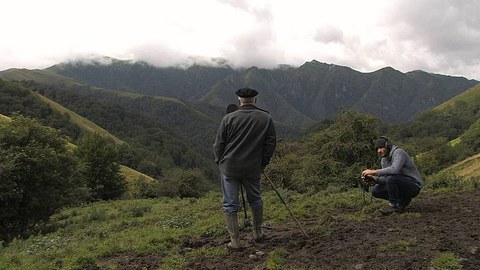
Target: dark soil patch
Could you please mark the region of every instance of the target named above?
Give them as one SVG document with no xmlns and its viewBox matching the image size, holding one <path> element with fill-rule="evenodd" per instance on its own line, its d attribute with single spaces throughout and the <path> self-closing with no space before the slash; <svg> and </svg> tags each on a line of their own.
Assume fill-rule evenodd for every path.
<svg viewBox="0 0 480 270">
<path fill-rule="evenodd" d="M 186 269 L 265 269 L 269 254 L 272 250 L 285 249 L 288 254 L 283 265 L 291 269 L 431 269 L 431 261 L 442 252 L 450 251 L 460 258 L 464 269 L 480 269 L 480 189 L 472 191 L 440 197 L 428 198 L 423 194 L 413 201 L 407 212 L 384 217 L 379 214 L 373 214 L 370 219 L 362 222 L 342 219 L 334 219 L 328 222 L 329 233 L 313 233 L 325 220 L 310 219 L 301 221 L 310 237 L 305 239 L 295 222 L 281 224 L 265 229 L 270 238 L 262 243 L 253 243 L 250 231 L 242 231 L 242 240 L 246 247 L 237 251 L 231 251 L 224 257 L 206 257 L 198 259 L 188 264 Z M 183 248 L 189 250 L 200 247 L 225 245 L 228 241 L 227 236 L 220 239 L 206 238 L 196 242 L 186 241 Z M 348 211 L 360 211 L 360 209 L 348 209 Z"/>
<path fill-rule="evenodd" d="M 146 269 L 156 269 L 162 264 L 163 258 L 160 254 L 149 254 L 139 255 L 132 251 L 131 251 L 118 254 L 112 257 L 104 258 L 99 262 L 100 267 L 103 269 L 131 270 Z"/>
</svg>

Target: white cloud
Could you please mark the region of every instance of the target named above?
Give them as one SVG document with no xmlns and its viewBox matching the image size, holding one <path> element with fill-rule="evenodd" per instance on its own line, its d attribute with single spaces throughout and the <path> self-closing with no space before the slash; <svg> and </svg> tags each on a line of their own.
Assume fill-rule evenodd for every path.
<svg viewBox="0 0 480 270">
<path fill-rule="evenodd" d="M 0 70 L 12 67 L 43 68 L 71 58 L 76 58 L 87 55 L 104 55 L 122 59 L 146 60 L 156 65 L 163 66 L 189 63 L 194 57 L 206 61 L 211 58 L 225 58 L 236 67 L 247 66 L 271 67 L 281 64 L 300 65 L 313 59 L 323 62 L 349 66 L 359 71 L 370 72 L 386 66 L 391 66 L 404 72 L 419 69 L 442 74 L 459 75 L 480 80 L 480 52 L 477 48 L 480 41 L 480 2 L 472 0 L 393 0 L 387 1 L 373 0 L 359 1 L 339 0 L 335 1 L 317 0 L 201 0 L 86 0 L 80 1 L 46 0 L 42 1 L 26 0 L 9 0 L 1 6 L 3 11 L 0 22 L 3 37 L 0 43 Z"/>
</svg>

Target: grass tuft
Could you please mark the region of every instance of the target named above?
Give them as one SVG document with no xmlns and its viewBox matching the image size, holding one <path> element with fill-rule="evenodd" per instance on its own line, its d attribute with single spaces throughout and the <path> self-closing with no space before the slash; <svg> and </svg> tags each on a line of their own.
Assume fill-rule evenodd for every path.
<svg viewBox="0 0 480 270">
<path fill-rule="evenodd" d="M 449 252 L 444 252 L 435 257 L 432 261 L 431 264 L 432 267 L 437 270 L 458 270 L 463 269 L 463 267 L 461 263 L 459 258 L 452 252 L 447 251 Z"/>
<path fill-rule="evenodd" d="M 269 252 L 269 253 L 266 260 L 266 269 L 270 270 L 281 269 L 282 269 L 283 265 L 285 264 L 288 253 L 285 248 L 276 248 Z"/>
<path fill-rule="evenodd" d="M 413 240 L 401 240 L 394 242 L 385 244 L 380 246 L 379 249 L 380 252 L 395 251 L 407 252 L 411 249 L 409 248 L 416 242 Z"/>
</svg>

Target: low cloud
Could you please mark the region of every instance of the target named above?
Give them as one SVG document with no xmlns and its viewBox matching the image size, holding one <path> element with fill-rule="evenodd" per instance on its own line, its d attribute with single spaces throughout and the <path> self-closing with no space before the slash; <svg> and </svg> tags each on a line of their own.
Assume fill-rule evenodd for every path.
<svg viewBox="0 0 480 270">
<path fill-rule="evenodd" d="M 92 55 L 107 56 L 124 60 L 142 60 L 157 66 L 184 66 L 195 64 L 224 65 L 226 60 L 231 67 L 254 67 L 271 68 L 283 64 L 298 66 L 313 59 L 323 62 L 348 66 L 361 72 L 371 72 L 389 65 L 403 72 L 420 69 L 430 72 L 464 77 L 480 80 L 480 51 L 477 46 L 480 42 L 480 1 L 470 0 L 393 0 L 389 1 L 371 0 L 365 2 L 341 0 L 335 1 L 319 1 L 299 0 L 294 2 L 262 0 L 206 0 L 201 3 L 187 0 L 165 0 L 155 4 L 149 2 L 142 5 L 132 1 L 121 4 L 114 2 L 96 6 L 95 14 L 103 14 L 105 18 L 84 22 L 75 17 L 62 16 L 62 24 L 57 21 L 58 14 L 68 14 L 71 7 L 67 4 L 57 6 L 54 13 L 50 2 L 37 6 L 39 11 L 28 15 L 34 22 L 22 21 L 22 25 L 7 27 L 5 35 L 11 38 L 0 43 L 0 70 L 12 67 L 41 68 L 71 59 L 76 59 Z M 13 14 L 0 17 L 0 23 L 5 25 L 16 18 Z M 5 9 L 18 10 L 21 6 L 15 1 L 10 1 Z M 93 0 L 86 0 L 87 4 L 76 3 L 82 10 L 87 10 L 88 3 L 93 4 Z M 118 10 L 114 13 L 108 11 L 114 7 Z M 32 42 L 32 37 L 37 40 L 43 42 Z M 51 28 L 52 23 L 59 27 Z"/>
</svg>

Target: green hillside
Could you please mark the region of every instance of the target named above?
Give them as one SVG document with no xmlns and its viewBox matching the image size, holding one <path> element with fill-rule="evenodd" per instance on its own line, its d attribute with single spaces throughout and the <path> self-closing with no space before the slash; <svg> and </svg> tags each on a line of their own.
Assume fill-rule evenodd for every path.
<svg viewBox="0 0 480 270">
<path fill-rule="evenodd" d="M 476 108 L 480 107 L 480 85 L 471 88 L 464 92 L 433 108 L 434 111 L 442 112 L 446 112 L 458 110 L 461 106 L 465 106 L 468 108 Z"/>
<path fill-rule="evenodd" d="M 453 173 L 462 177 L 468 177 L 466 178 L 472 177 L 476 178 L 480 177 L 480 153 L 475 155 L 467 158 L 450 166 L 443 171 L 448 172 L 449 172 Z"/>
<path fill-rule="evenodd" d="M 46 97 L 34 92 L 31 94 L 38 96 L 40 100 L 47 104 L 54 110 L 60 113 L 68 116 L 72 122 L 80 127 L 84 132 L 93 133 L 97 133 L 105 137 L 110 139 L 116 143 L 119 144 L 125 143 L 124 142 L 104 129 L 87 119 L 68 109 L 53 101 Z"/>
<path fill-rule="evenodd" d="M 48 70 L 44 70 L 14 69 L 9 69 L 0 72 L 0 78 L 5 80 L 16 81 L 31 81 L 29 80 L 35 81 L 39 83 L 51 85 L 79 85 L 84 84 L 71 78 L 60 75 L 53 72 L 49 72 Z"/>
<path fill-rule="evenodd" d="M 433 140 L 437 137 L 442 137 L 451 141 L 457 139 L 473 125 L 480 117 L 480 85 L 477 85 L 439 105 L 421 113 L 414 119 L 406 123 L 398 124 L 390 131 L 393 133 L 397 133 L 396 137 L 405 138 L 423 138 Z"/>
<path fill-rule="evenodd" d="M 93 89 L 83 85 L 72 88 L 49 86 L 32 82 L 19 83 L 0 80 L 0 101 L 3 100 L 0 112 L 8 116 L 15 111 L 24 115 L 40 119 L 44 125 L 50 126 L 59 129 L 74 140 L 80 137 L 84 131 L 91 130 L 105 134 L 118 142 L 125 142 L 121 148 L 123 164 L 157 179 L 170 169 L 178 167 L 189 169 L 200 168 L 211 180 L 215 179 L 216 170 L 210 158 L 210 145 L 207 152 L 199 149 L 206 149 L 207 142 L 198 137 L 202 129 L 208 132 L 216 127 L 211 119 L 208 125 L 199 119 L 209 119 L 204 114 L 187 106 L 183 103 L 172 99 L 151 98 L 126 94 L 116 95 L 109 91 Z M 188 139 L 179 132 L 183 125 L 187 133 L 195 135 Z M 191 117 L 199 117 L 194 120 L 190 120 L 188 114 L 179 112 L 178 108 L 191 113 Z M 127 106 L 136 106 L 136 109 L 125 107 L 115 102 L 116 99 Z M 198 130 L 188 130 L 190 121 L 192 127 L 199 126 Z M 87 91 L 91 96 L 85 95 Z M 199 141 L 203 143 L 194 144 Z"/>
<path fill-rule="evenodd" d="M 90 121 L 63 107 L 60 105 L 42 96 L 35 93 L 31 93 L 38 97 L 44 102 L 49 105 L 55 110 L 60 113 L 69 115 L 71 120 L 86 132 L 97 133 L 110 139 L 114 142 L 119 144 L 123 144 L 124 142 L 114 136 Z M 159 181 L 149 176 L 121 164 L 121 173 L 127 180 L 130 186 L 129 190 L 133 189 L 132 183 L 138 179 L 141 178 L 148 183 Z M 0 121 L 10 121 L 11 118 L 0 113 Z M 72 149 L 76 148 L 76 145 L 69 142 L 69 147 Z"/>
<path fill-rule="evenodd" d="M 2 114 L 0 114 L 0 121 L 9 121 L 10 119 L 11 118 Z"/>
<path fill-rule="evenodd" d="M 480 109 L 480 85 L 476 86 L 444 103 L 434 108 L 433 111 L 437 112 L 445 117 L 449 117 L 451 115 L 463 115 L 463 117 L 471 118 L 474 122 L 473 123 L 469 121 L 468 123 L 472 123 L 469 127 L 465 129 L 461 135 L 455 139 L 451 141 L 451 146 L 455 147 L 462 143 L 467 144 L 469 149 L 473 150 L 474 154 L 454 164 L 443 170 L 445 172 L 453 173 L 462 177 L 470 178 L 471 177 L 475 178 L 480 177 L 480 154 L 475 153 L 479 148 L 478 142 L 475 141 L 480 135 L 480 115 L 477 113 Z"/>
<path fill-rule="evenodd" d="M 17 83 L 4 81 L 0 79 L 0 90 L 5 103 L 2 108 L 2 112 L 7 115 L 13 113 L 18 112 L 34 118 L 43 118 L 38 114 L 55 114 L 58 116 L 62 116 L 74 125 L 78 127 L 84 132 L 101 134 L 103 136 L 110 139 L 116 143 L 120 144 L 124 142 L 93 122 L 79 115 L 73 111 L 68 109 L 54 101 L 35 92 L 28 88 Z M 39 78 L 43 76 L 44 72 L 40 72 Z M 39 108 L 35 110 L 31 108 L 35 106 Z M 32 73 L 26 72 L 24 74 L 30 74 Z M 26 111 L 31 110 L 30 112 Z"/>
</svg>

